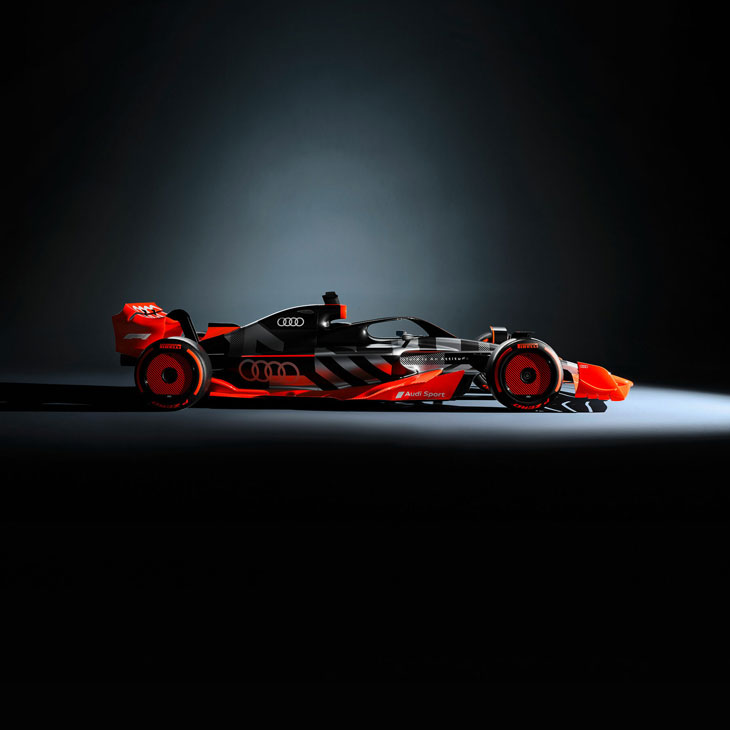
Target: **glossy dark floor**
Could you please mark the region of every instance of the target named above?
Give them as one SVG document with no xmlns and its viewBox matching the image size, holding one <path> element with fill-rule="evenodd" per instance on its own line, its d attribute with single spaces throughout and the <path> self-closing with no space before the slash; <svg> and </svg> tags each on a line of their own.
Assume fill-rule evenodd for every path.
<svg viewBox="0 0 730 730">
<path fill-rule="evenodd" d="M 727 676 L 724 582 L 729 512 L 723 461 L 730 441 L 730 395 L 641 387 L 603 413 L 511 413 L 482 398 L 440 406 L 224 401 L 173 414 L 138 412 L 125 374 L 80 377 L 6 378 L 0 388 L 0 429 L 5 477 L 1 492 L 6 562 L 5 579 L 16 629 L 2 665 L 9 677 L 291 679 L 712 679 Z"/>
</svg>

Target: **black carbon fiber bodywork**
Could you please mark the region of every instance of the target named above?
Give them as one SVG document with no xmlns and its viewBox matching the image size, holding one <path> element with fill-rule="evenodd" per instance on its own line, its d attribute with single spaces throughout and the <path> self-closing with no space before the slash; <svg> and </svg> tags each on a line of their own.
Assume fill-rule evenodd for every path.
<svg viewBox="0 0 730 730">
<path fill-rule="evenodd" d="M 224 334 L 202 340 L 200 344 L 209 355 L 215 373 L 237 387 L 270 389 L 293 378 L 300 378 L 300 387 L 327 390 L 370 385 L 387 382 L 409 375 L 438 369 L 448 372 L 456 370 L 465 371 L 458 391 L 468 390 L 474 375 L 485 370 L 495 344 L 458 338 L 437 325 L 416 317 L 388 317 L 349 323 L 339 319 L 342 310 L 339 304 L 313 304 L 285 309 Z M 410 321 L 427 334 L 419 337 L 408 335 L 386 338 L 373 337 L 369 331 L 370 326 L 393 320 Z"/>
</svg>

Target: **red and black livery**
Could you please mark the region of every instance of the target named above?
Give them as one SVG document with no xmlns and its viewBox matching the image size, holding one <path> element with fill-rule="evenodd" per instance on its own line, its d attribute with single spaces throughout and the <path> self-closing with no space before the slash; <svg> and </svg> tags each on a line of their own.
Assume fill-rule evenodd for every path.
<svg viewBox="0 0 730 730">
<path fill-rule="evenodd" d="M 462 339 L 433 324 L 417 317 L 388 317 L 351 323 L 346 320 L 347 310 L 333 291 L 323 295 L 323 303 L 288 308 L 243 326 L 226 323 L 211 323 L 205 332 L 197 332 L 188 313 L 179 309 L 166 313 L 153 302 L 127 304 L 113 319 L 117 347 L 122 364 L 135 365 L 135 384 L 147 406 L 172 411 L 193 405 L 205 396 L 227 398 L 287 397 L 383 401 L 446 401 L 464 397 L 473 387 L 489 394 L 510 409 L 528 411 L 553 408 L 563 395 L 575 401 L 624 400 L 633 383 L 598 366 L 561 360 L 549 345 L 526 332 L 509 332 L 503 327 L 493 327 L 475 339 Z"/>
</svg>

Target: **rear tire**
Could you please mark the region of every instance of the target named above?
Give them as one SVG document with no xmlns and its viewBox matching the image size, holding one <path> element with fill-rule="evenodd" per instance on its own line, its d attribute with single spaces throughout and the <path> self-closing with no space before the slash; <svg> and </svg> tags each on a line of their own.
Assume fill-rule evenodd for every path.
<svg viewBox="0 0 730 730">
<path fill-rule="evenodd" d="M 194 405 L 209 391 L 211 376 L 211 364 L 207 353 L 194 341 L 181 337 L 172 337 L 153 342 L 143 353 L 135 366 L 135 382 L 145 407 L 162 410 L 179 410 Z"/>
<path fill-rule="evenodd" d="M 542 341 L 532 338 L 510 339 L 499 347 L 492 356 L 484 376 L 492 395 L 501 403 L 512 410 L 531 411 L 546 407 L 556 396 L 562 385 L 563 373 L 560 361 L 554 350 Z"/>
</svg>

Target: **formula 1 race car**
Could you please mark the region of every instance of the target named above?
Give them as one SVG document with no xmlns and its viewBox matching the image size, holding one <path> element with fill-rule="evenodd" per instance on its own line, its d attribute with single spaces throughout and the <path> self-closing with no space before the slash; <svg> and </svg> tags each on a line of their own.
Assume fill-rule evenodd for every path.
<svg viewBox="0 0 730 730">
<path fill-rule="evenodd" d="M 112 317 L 120 363 L 135 366 L 135 384 L 145 404 L 156 409 L 177 410 L 193 405 L 205 396 L 228 398 L 287 397 L 369 401 L 446 401 L 464 397 L 471 388 L 487 393 L 508 408 L 519 411 L 550 410 L 561 392 L 578 401 L 624 400 L 633 383 L 598 366 L 561 360 L 549 345 L 523 331 L 508 332 L 505 327 L 493 327 L 475 339 L 461 339 L 434 324 L 415 317 L 390 317 L 350 323 L 345 321 L 347 310 L 334 292 L 326 292 L 323 304 L 305 305 L 282 310 L 244 326 L 211 322 L 205 332 L 197 332 L 188 313 L 179 309 L 166 313 L 153 302 L 125 304 L 121 312 Z"/>
</svg>

